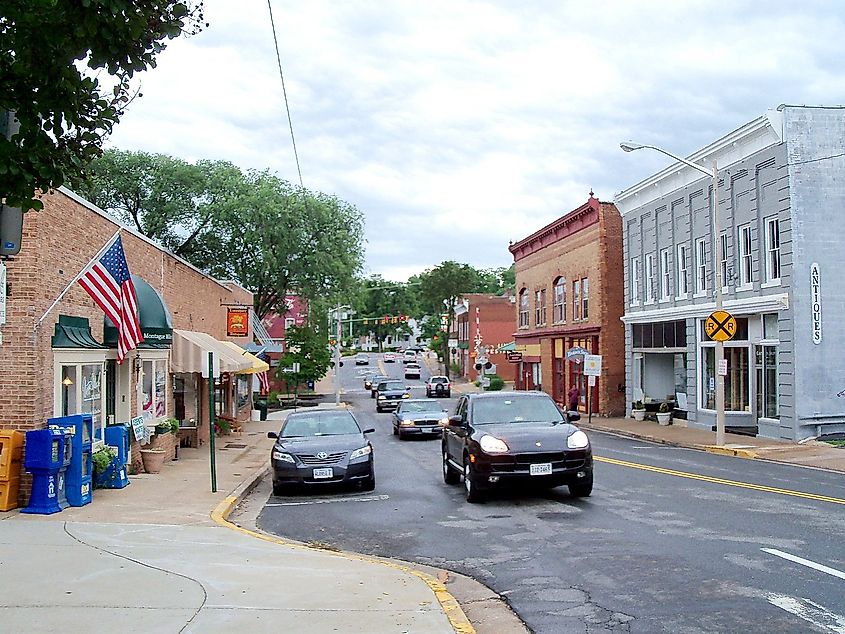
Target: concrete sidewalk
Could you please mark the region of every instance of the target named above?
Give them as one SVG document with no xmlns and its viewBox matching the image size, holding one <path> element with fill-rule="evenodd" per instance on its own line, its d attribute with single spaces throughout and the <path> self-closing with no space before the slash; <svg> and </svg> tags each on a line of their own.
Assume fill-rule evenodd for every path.
<svg viewBox="0 0 845 634">
<path fill-rule="evenodd" d="M 258 534 L 227 523 L 225 516 L 267 470 L 272 443 L 266 431 L 276 431 L 287 412 L 273 412 L 269 421 L 245 423 L 243 434 L 217 437 L 217 493 L 211 493 L 208 447 L 179 450 L 179 460 L 165 465 L 160 474 L 130 476 L 131 485 L 121 490 L 96 490 L 92 504 L 47 516 L 26 515 L 16 511 L 0 513 L 0 578 L 6 580 L 0 593 L 0 622 L 4 631 L 53 632 L 125 631 L 130 632 L 209 632 L 238 630 L 246 632 L 474 632 L 472 626 L 441 580 L 402 565 L 348 553 L 332 552 Z"/>
</svg>

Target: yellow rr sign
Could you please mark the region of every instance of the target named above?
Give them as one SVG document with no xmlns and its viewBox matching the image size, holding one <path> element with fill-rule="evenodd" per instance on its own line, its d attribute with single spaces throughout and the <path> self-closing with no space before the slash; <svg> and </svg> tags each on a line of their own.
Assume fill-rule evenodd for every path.
<svg viewBox="0 0 845 634">
<path fill-rule="evenodd" d="M 729 313 L 723 310 L 719 310 L 713 312 L 705 321 L 704 325 L 706 333 L 711 340 L 722 342 L 732 339 L 736 333 L 737 326 L 735 318 Z"/>
</svg>

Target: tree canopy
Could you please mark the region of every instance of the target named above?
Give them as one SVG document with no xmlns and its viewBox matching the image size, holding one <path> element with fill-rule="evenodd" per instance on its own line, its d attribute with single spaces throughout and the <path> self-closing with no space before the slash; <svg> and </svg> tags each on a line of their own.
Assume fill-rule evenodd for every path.
<svg viewBox="0 0 845 634">
<path fill-rule="evenodd" d="M 36 198 L 36 190 L 45 191 L 60 186 L 70 177 L 82 173 L 93 158 L 100 154 L 103 141 L 117 123 L 133 97 L 131 80 L 138 73 L 156 65 L 156 56 L 166 47 L 166 41 L 186 32 L 197 33 L 203 24 L 202 3 L 170 0 L 4 0 L 0 24 L 0 111 L 12 111 L 19 124 L 8 131 L 11 139 L 0 133 L 0 194 L 10 206 L 39 209 L 44 205 Z"/>
</svg>

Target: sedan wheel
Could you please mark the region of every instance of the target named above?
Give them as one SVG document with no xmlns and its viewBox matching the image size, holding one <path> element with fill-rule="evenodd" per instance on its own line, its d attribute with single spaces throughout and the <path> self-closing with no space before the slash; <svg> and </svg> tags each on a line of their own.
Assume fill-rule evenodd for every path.
<svg viewBox="0 0 845 634">
<path fill-rule="evenodd" d="M 470 461 L 467 456 L 464 468 L 464 475 L 465 495 L 467 502 L 472 503 L 482 502 L 484 498 L 483 492 L 478 489 L 476 477 Z"/>
<path fill-rule="evenodd" d="M 460 480 L 460 472 L 451 465 L 448 460 L 448 453 L 444 446 L 442 453 L 442 469 L 444 482 L 451 485 L 459 484 Z"/>
</svg>

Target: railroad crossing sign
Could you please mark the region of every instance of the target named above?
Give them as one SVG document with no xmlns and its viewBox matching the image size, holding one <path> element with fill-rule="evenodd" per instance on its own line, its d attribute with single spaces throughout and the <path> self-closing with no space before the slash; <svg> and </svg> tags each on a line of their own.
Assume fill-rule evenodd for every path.
<svg viewBox="0 0 845 634">
<path fill-rule="evenodd" d="M 704 325 L 706 333 L 711 340 L 722 342 L 727 341 L 733 338 L 736 332 L 736 320 L 731 314 L 725 311 L 719 310 L 713 312 L 705 321 Z"/>
</svg>

